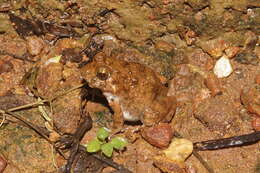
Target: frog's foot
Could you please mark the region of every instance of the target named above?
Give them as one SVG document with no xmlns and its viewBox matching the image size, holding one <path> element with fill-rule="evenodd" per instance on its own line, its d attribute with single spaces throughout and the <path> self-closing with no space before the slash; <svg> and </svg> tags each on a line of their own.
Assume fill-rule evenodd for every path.
<svg viewBox="0 0 260 173">
<path fill-rule="evenodd" d="M 124 120 L 122 116 L 122 114 L 119 114 L 115 112 L 113 116 L 113 127 L 111 128 L 116 129 L 122 129 L 123 128 Z"/>
<path fill-rule="evenodd" d="M 162 118 L 160 113 L 155 111 L 154 110 L 149 108 L 149 109 L 147 108 L 143 114 L 143 116 L 141 116 L 141 122 L 146 126 L 154 126 L 152 125 L 156 124 L 160 122 Z"/>
<path fill-rule="evenodd" d="M 110 134 L 109 139 L 113 138 L 112 137 L 121 133 L 123 133 L 127 136 L 132 136 L 137 133 L 141 131 L 145 126 L 143 125 L 141 126 L 135 127 L 131 126 L 127 126 L 119 129 L 112 129 L 111 136 Z"/>
<path fill-rule="evenodd" d="M 110 129 L 112 130 L 110 134 L 112 134 L 108 137 L 110 138 L 116 135 L 124 132 L 126 130 L 123 128 L 112 128 L 114 129 Z"/>
<path fill-rule="evenodd" d="M 123 114 L 119 114 L 116 112 L 114 112 L 113 119 L 112 134 L 112 135 L 116 134 L 121 133 L 123 129 L 123 125 L 124 121 L 122 115 Z"/>
</svg>

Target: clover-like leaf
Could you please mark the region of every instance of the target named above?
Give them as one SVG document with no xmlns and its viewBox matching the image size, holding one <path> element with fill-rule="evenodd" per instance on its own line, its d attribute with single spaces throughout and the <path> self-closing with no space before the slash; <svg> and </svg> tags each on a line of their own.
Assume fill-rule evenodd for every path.
<svg viewBox="0 0 260 173">
<path fill-rule="evenodd" d="M 87 144 L 87 152 L 91 152 L 90 153 L 99 151 L 101 149 L 101 145 L 103 143 L 100 141 L 96 138 L 92 140 Z"/>
<path fill-rule="evenodd" d="M 109 135 L 110 130 L 104 127 L 103 127 L 99 129 L 97 133 L 97 138 L 102 141 L 104 141 Z"/>
<path fill-rule="evenodd" d="M 128 143 L 126 139 L 121 137 L 117 137 L 113 138 L 110 142 L 115 149 L 122 150 Z"/>
<path fill-rule="evenodd" d="M 104 155 L 108 157 L 111 157 L 113 152 L 113 145 L 110 143 L 106 143 L 101 146 L 101 150 Z"/>
</svg>

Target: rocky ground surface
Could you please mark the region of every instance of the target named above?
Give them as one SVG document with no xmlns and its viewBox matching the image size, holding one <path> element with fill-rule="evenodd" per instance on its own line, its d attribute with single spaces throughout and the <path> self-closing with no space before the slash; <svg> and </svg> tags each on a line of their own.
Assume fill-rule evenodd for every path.
<svg viewBox="0 0 260 173">
<path fill-rule="evenodd" d="M 114 151 L 111 159 L 134 173 L 144 172 L 157 173 L 163 172 L 194 173 L 243 173 L 260 173 L 259 142 L 245 146 L 207 151 L 195 151 L 203 159 L 199 159 L 192 154 L 182 163 L 166 159 L 163 155 L 173 136 L 180 135 L 192 143 L 247 134 L 260 131 L 260 1 L 254 0 L 233 1 L 223 0 L 125 0 L 121 1 L 105 0 L 70 0 L 23 0 L 19 1 L 9 0 L 0 0 L 0 111 L 1 115 L 0 126 L 0 172 L 8 173 L 31 172 L 47 173 L 63 171 L 67 162 L 58 151 L 54 144 L 63 134 L 75 134 L 85 114 L 89 114 L 93 121 L 92 127 L 83 137 L 80 144 L 86 144 L 95 137 L 99 127 L 107 127 L 116 131 L 114 125 L 123 130 L 117 134 L 128 140 L 128 144 L 123 151 Z M 114 169 L 89 156 L 83 162 L 79 155 L 70 168 L 75 172 L 113 172 Z M 124 122 L 119 115 L 126 115 L 128 110 L 142 120 L 138 122 Z M 85 79 L 89 85 L 82 87 Z M 174 118 L 166 116 L 175 112 Z M 69 153 L 63 150 L 64 154 L 68 159 Z M 28 126 L 24 119 L 32 124 Z M 207 166 L 203 165 L 201 160 L 205 161 Z M 91 67 L 92 71 L 86 72 Z M 185 150 L 181 154 L 186 155 Z"/>
</svg>

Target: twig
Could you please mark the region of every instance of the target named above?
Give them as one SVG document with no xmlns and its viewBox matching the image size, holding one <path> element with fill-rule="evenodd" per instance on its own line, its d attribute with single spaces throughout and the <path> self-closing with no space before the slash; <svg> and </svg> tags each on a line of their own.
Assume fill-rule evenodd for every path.
<svg viewBox="0 0 260 173">
<path fill-rule="evenodd" d="M 95 158 L 103 162 L 112 167 L 116 169 L 121 173 L 132 173 L 132 172 L 121 165 L 118 164 L 112 160 L 105 157 L 101 156 L 97 154 L 92 154 Z"/>
<path fill-rule="evenodd" d="M 86 152 L 86 150 L 84 146 L 80 145 L 80 142 L 85 133 L 92 128 L 92 120 L 90 116 L 88 115 L 86 116 L 84 116 L 84 120 L 83 121 L 79 126 L 76 131 L 71 137 L 67 136 L 64 136 L 64 138 L 61 138 L 60 144 L 64 143 L 64 149 L 69 148 L 71 148 L 71 152 L 66 165 L 65 167 L 65 171 L 66 173 L 71 171 L 71 168 L 76 156 L 80 150 L 81 151 Z M 113 160 L 101 156 L 97 154 L 91 154 L 94 158 L 99 160 L 104 163 L 118 170 L 119 172 L 124 173 L 131 173 L 131 171 L 130 171 L 121 165 L 117 164 L 118 163 L 113 162 Z"/>
<path fill-rule="evenodd" d="M 13 57 L 14 59 L 18 59 L 21 60 L 35 63 L 35 61 L 31 60 L 27 58 L 26 59 L 27 53 L 21 56 L 6 52 L 6 51 L 1 50 L 0 53 L 0 55 L 5 55 Z"/>
<path fill-rule="evenodd" d="M 58 168 L 57 164 L 55 160 L 54 150 L 54 148 L 56 152 L 57 149 L 51 144 L 50 143 L 52 156 L 52 161 L 55 168 L 58 169 Z"/>
<path fill-rule="evenodd" d="M 90 116 L 88 115 L 86 116 L 84 116 L 84 120 L 83 121 L 78 127 L 74 135 L 69 138 L 65 136 L 64 140 L 63 141 L 65 144 L 64 149 L 69 148 L 71 148 L 71 152 L 69 157 L 67 161 L 67 163 L 65 167 L 65 171 L 66 173 L 70 173 L 72 165 L 74 161 L 77 154 L 78 154 L 80 142 L 82 138 L 83 138 L 85 133 L 92 128 L 92 122 L 93 122 Z M 61 137 L 61 141 L 62 143 L 62 139 Z M 68 141 L 65 140 L 67 139 Z"/>
<path fill-rule="evenodd" d="M 36 126 L 34 125 L 30 122 L 16 114 L 7 110 L 8 111 L 2 110 L 0 108 L 0 113 L 4 115 L 5 114 L 13 117 L 18 120 L 19 120 L 29 127 L 30 128 L 32 129 L 37 133 L 44 138 L 49 142 L 52 143 L 46 135 L 46 134 L 43 133 L 41 129 L 40 129 Z"/>
<path fill-rule="evenodd" d="M 31 108 L 32 107 L 41 105 L 47 102 L 50 102 L 47 100 L 41 100 L 39 101 L 27 104 L 20 106 L 19 106 L 12 108 L 8 109 L 9 112 L 12 112 L 28 108 Z"/>
<path fill-rule="evenodd" d="M 3 114 L 3 116 L 8 115 L 15 118 L 16 119 L 24 123 L 25 125 L 33 130 L 45 139 L 51 144 L 53 145 L 53 142 L 49 140 L 48 136 L 43 133 L 41 129 L 31 123 L 25 119 L 14 113 L 12 112 L 16 111 L 29 108 L 36 106 L 42 105 L 42 104 L 50 102 L 48 103 L 50 103 L 59 97 L 64 95 L 72 91 L 82 87 L 85 84 L 80 84 L 80 85 L 73 87 L 70 89 L 49 99 L 42 100 L 35 102 L 24 105 L 11 108 L 7 110 L 1 110 L 0 108 L 0 114 Z M 59 150 L 60 149 L 55 148 L 58 153 L 63 157 L 65 158 L 64 154 Z M 1 122 L 1 126 L 2 124 L 4 122 Z"/>
<path fill-rule="evenodd" d="M 214 171 L 202 157 L 195 149 L 193 152 L 193 154 L 200 162 L 206 169 L 209 173 L 214 173 Z"/>
<path fill-rule="evenodd" d="M 257 142 L 260 141 L 260 131 L 258 131 L 249 134 L 227 138 L 220 139 L 214 140 L 205 141 L 199 142 L 194 143 L 194 148 L 197 150 L 203 151 L 204 150 L 213 150 L 225 148 L 231 147 L 235 147 L 245 145 L 252 144 Z"/>
<path fill-rule="evenodd" d="M 81 85 L 78 85 L 74 87 L 73 86 L 70 90 L 69 88 L 68 90 L 57 95 L 48 100 L 48 102 L 52 102 L 53 101 L 59 97 L 60 97 L 67 94 L 68 93 L 80 88 L 84 86 L 84 84 L 79 84 Z"/>
<path fill-rule="evenodd" d="M 38 134 L 48 141 L 49 143 L 53 145 L 53 142 L 51 141 L 50 140 L 46 134 L 38 127 L 34 125 L 30 122 L 16 114 L 7 110 L 5 111 L 6 110 L 1 110 L 0 108 L 0 114 L 7 115 L 8 115 L 15 118 L 16 119 L 20 121 L 28 127 L 35 131 Z M 55 148 L 58 153 L 63 157 L 65 158 L 65 156 L 59 149 Z"/>
<path fill-rule="evenodd" d="M 27 104 L 20 106 L 19 106 L 12 108 L 11 108 L 6 111 L 12 112 L 23 109 L 31 108 L 32 107 L 41 105 L 45 103 L 51 102 L 58 98 L 59 97 L 60 97 L 70 92 L 82 87 L 83 86 L 85 85 L 83 84 L 79 84 L 81 85 L 78 85 L 62 93 L 55 96 L 50 99 L 46 99 L 42 100 Z"/>
<path fill-rule="evenodd" d="M 3 118 L 0 124 L 0 128 L 1 127 L 6 119 L 5 113 L 4 115 L 3 113 Z"/>
</svg>

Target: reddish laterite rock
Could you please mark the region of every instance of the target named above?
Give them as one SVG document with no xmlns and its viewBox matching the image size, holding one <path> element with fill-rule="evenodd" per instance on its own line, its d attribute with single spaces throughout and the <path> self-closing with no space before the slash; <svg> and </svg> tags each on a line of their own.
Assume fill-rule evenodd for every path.
<svg viewBox="0 0 260 173">
<path fill-rule="evenodd" d="M 170 125 L 166 123 L 162 123 L 157 125 L 156 125 L 152 127 L 145 127 L 142 131 L 142 135 L 145 140 L 152 145 L 153 145 L 159 148 L 164 148 L 168 147 L 169 144 L 173 136 L 173 131 Z"/>
</svg>

